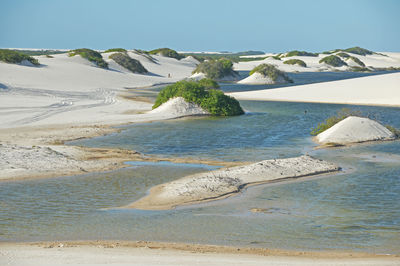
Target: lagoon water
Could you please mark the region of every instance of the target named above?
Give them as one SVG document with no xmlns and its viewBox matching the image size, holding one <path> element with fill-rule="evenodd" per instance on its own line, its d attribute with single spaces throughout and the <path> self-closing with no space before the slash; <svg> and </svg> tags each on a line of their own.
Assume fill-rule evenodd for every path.
<svg viewBox="0 0 400 266">
<path fill-rule="evenodd" d="M 311 128 L 343 107 L 359 110 L 383 123 L 400 127 L 400 108 L 332 105 L 325 104 L 242 101 L 242 106 L 249 112 L 244 116 L 228 118 L 201 118 L 128 125 L 122 132 L 92 139 L 76 141 L 70 144 L 100 147 L 116 147 L 132 149 L 147 154 L 168 157 L 181 157 L 233 161 L 255 161 L 272 158 L 297 156 L 305 153 L 334 162 L 343 167 L 343 173 L 278 184 L 254 186 L 233 197 L 205 204 L 190 206 L 164 211 L 152 211 L 117 209 L 142 197 L 151 187 L 189 174 L 212 169 L 208 166 L 199 164 L 187 165 L 167 163 L 132 163 L 131 167 L 117 171 L 48 179 L 0 183 L 0 241 L 72 240 L 99 239 L 132 240 L 145 240 L 266 247 L 271 248 L 319 250 L 348 250 L 384 253 L 400 253 L 400 141 L 386 142 L 323 150 L 315 150 L 309 134 Z M 251 208 L 263 208 L 265 212 L 251 213 Z"/>
</svg>

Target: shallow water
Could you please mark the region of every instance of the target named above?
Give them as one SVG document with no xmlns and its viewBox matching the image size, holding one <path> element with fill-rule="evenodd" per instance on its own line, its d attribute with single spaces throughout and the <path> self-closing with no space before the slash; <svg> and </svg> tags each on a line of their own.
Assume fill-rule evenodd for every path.
<svg viewBox="0 0 400 266">
<path fill-rule="evenodd" d="M 145 240 L 270 247 L 274 248 L 319 250 L 324 249 L 365 251 L 383 253 L 400 253 L 400 142 L 387 142 L 326 150 L 313 150 L 314 145 L 309 136 L 310 128 L 344 106 L 323 104 L 241 101 L 241 105 L 251 113 L 243 116 L 223 119 L 218 118 L 191 119 L 130 125 L 120 133 L 71 143 L 80 145 L 129 148 L 148 154 L 170 157 L 176 156 L 219 160 L 254 161 L 271 158 L 296 156 L 307 152 L 318 157 L 338 163 L 346 170 L 340 174 L 280 184 L 253 186 L 234 197 L 205 204 L 165 211 L 151 211 L 114 209 L 130 203 L 143 196 L 150 187 L 193 173 L 210 170 L 209 166 L 196 165 L 152 164 L 134 163 L 131 168 L 105 173 L 31 181 L 9 182 L 0 182 L 0 241 L 99 239 Z M 347 106 L 378 118 L 382 123 L 400 127 L 400 108 L 393 108 L 358 106 Z M 264 208 L 264 212 L 252 213 L 251 208 Z"/>
</svg>

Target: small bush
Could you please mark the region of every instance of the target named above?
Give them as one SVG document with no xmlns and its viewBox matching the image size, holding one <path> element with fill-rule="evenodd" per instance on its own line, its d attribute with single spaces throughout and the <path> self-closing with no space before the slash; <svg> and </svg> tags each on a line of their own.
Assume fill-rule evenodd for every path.
<svg viewBox="0 0 400 266">
<path fill-rule="evenodd" d="M 304 51 L 300 51 L 294 50 L 295 51 L 291 51 L 287 53 L 285 57 L 300 56 L 308 56 L 317 57 L 318 55 L 318 53 L 312 53 Z"/>
<path fill-rule="evenodd" d="M 286 81 L 292 83 L 293 81 L 283 72 L 278 69 L 274 66 L 269 64 L 261 64 L 256 67 L 251 71 L 250 71 L 249 75 L 251 75 L 257 72 L 258 73 L 262 74 L 264 76 L 269 77 L 274 81 L 275 81 L 279 78 L 277 77 L 281 77 Z"/>
<path fill-rule="evenodd" d="M 343 51 L 355 54 L 362 55 L 370 55 L 374 53 L 374 52 L 371 51 L 360 47 L 351 47 L 353 48 L 344 49 Z"/>
<path fill-rule="evenodd" d="M 333 55 L 331 55 L 323 58 L 318 62 L 321 63 L 325 63 L 334 67 L 339 67 L 347 64 L 337 56 Z"/>
<path fill-rule="evenodd" d="M 215 81 L 211 79 L 207 78 L 205 78 L 200 80 L 197 82 L 207 90 L 208 89 L 218 89 L 220 88 L 219 84 Z"/>
<path fill-rule="evenodd" d="M 115 52 L 127 52 L 127 50 L 123 48 L 112 48 L 110 49 L 109 49 L 105 51 L 104 52 L 104 53 Z"/>
<path fill-rule="evenodd" d="M 237 75 L 237 74 L 233 69 L 233 64 L 231 60 L 223 58 L 216 60 L 209 60 L 201 62 L 192 73 L 203 73 L 205 74 L 207 78 L 214 79 L 220 79 L 226 76 L 228 76 Z"/>
<path fill-rule="evenodd" d="M 178 60 L 179 60 L 185 57 L 176 52 L 176 51 L 169 48 L 160 48 L 147 52 L 150 54 L 159 54 L 166 57 L 174 58 Z"/>
<path fill-rule="evenodd" d="M 71 56 L 80 55 L 81 57 L 86 59 L 94 63 L 98 66 L 106 69 L 108 68 L 108 63 L 103 60 L 102 56 L 99 52 L 89 49 L 85 48 L 82 48 L 78 49 L 72 50 L 69 52 L 69 56 Z"/>
<path fill-rule="evenodd" d="M 301 60 L 297 59 L 290 59 L 283 62 L 285 64 L 294 65 L 296 64 L 300 66 L 305 67 L 307 66 L 305 62 Z"/>
<path fill-rule="evenodd" d="M 362 116 L 362 113 L 359 111 L 354 111 L 347 108 L 343 108 L 337 112 L 337 115 L 335 115 L 326 119 L 323 123 L 319 123 L 317 127 L 313 128 L 311 132 L 311 135 L 315 136 L 319 134 L 333 126 L 337 123 L 341 121 L 350 116 Z"/>
<path fill-rule="evenodd" d="M 281 54 L 273 56 L 271 57 L 276 60 L 281 60 L 280 55 Z"/>
<path fill-rule="evenodd" d="M 244 112 L 237 100 L 224 94 L 221 90 L 215 89 L 210 89 L 206 86 L 212 82 L 208 81 L 199 82 L 193 81 L 180 81 L 166 87 L 158 94 L 155 104 L 153 106 L 153 110 L 170 99 L 177 97 L 183 97 L 186 101 L 198 104 L 201 107 L 206 110 L 211 114 L 217 116 L 231 116 L 244 114 Z"/>
<path fill-rule="evenodd" d="M 146 73 L 148 72 L 146 68 L 144 68 L 142 64 L 137 60 L 130 57 L 125 53 L 115 53 L 111 55 L 108 57 L 116 62 L 116 63 L 129 70 L 133 73 L 140 73 L 138 74 Z"/>
<path fill-rule="evenodd" d="M 400 138 L 400 129 L 398 129 L 394 127 L 389 125 L 385 125 L 386 128 L 394 134 L 396 138 Z"/>
<path fill-rule="evenodd" d="M 5 49 L 0 49 L 0 61 L 2 61 L 8 63 L 19 64 L 26 60 L 33 64 L 34 65 L 40 65 L 39 61 L 36 59 L 30 56 L 17 51 Z"/>
</svg>

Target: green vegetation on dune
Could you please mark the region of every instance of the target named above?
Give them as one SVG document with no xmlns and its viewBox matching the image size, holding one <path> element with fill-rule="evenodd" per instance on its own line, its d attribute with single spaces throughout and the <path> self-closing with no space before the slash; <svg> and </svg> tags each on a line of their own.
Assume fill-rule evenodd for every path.
<svg viewBox="0 0 400 266">
<path fill-rule="evenodd" d="M 310 53 L 310 52 L 294 50 L 295 51 L 291 51 L 287 53 L 284 57 L 301 56 L 308 56 L 317 57 L 318 55 L 318 53 Z"/>
<path fill-rule="evenodd" d="M 268 57 L 241 57 L 236 61 L 241 62 L 245 62 L 256 61 L 260 61 L 265 59 Z"/>
<path fill-rule="evenodd" d="M 365 65 L 361 60 L 356 57 L 355 57 L 343 52 L 339 52 L 341 53 L 337 53 L 336 56 L 338 56 L 347 60 L 351 59 L 352 60 L 360 66 L 363 67 L 365 67 Z"/>
<path fill-rule="evenodd" d="M 352 57 L 348 58 L 352 60 L 360 66 L 363 67 L 365 67 L 365 64 L 359 59 L 357 57 L 351 56 Z"/>
<path fill-rule="evenodd" d="M 365 56 L 366 55 L 370 55 L 374 53 L 374 52 L 371 51 L 360 47 L 351 47 L 353 48 L 349 48 L 342 50 L 349 53 L 351 53 Z"/>
<path fill-rule="evenodd" d="M 343 108 L 337 112 L 337 114 L 328 118 L 323 122 L 318 124 L 318 126 L 312 129 L 311 134 L 311 135 L 315 136 L 330 128 L 339 122 L 350 116 L 362 116 L 362 113 L 359 111 L 354 111 L 350 109 L 346 108 Z"/>
<path fill-rule="evenodd" d="M 364 67 L 352 66 L 351 69 L 351 71 L 356 72 L 370 72 L 372 71 L 368 68 Z"/>
<path fill-rule="evenodd" d="M 296 64 L 300 66 L 305 67 L 307 66 L 305 62 L 299 59 L 290 59 L 283 62 L 285 64 L 294 65 Z"/>
<path fill-rule="evenodd" d="M 216 60 L 210 60 L 204 61 L 198 65 L 194 71 L 192 72 L 193 74 L 198 73 L 203 73 L 205 74 L 207 78 L 214 79 L 221 79 L 225 77 L 226 76 L 234 76 L 238 74 L 233 70 L 233 64 L 231 60 L 223 58 L 220 59 Z"/>
<path fill-rule="evenodd" d="M 273 81 L 277 81 L 278 78 L 281 77 L 286 81 L 290 83 L 294 82 L 282 71 L 281 71 L 274 66 L 269 64 L 262 64 L 252 69 L 249 74 L 250 76 L 255 73 L 259 73 L 266 77 L 272 78 L 270 79 Z"/>
<path fill-rule="evenodd" d="M 27 49 L 22 50 L 18 49 L 19 50 L 13 50 L 30 56 L 51 55 L 52 54 L 60 54 L 65 53 L 65 51 L 55 50 L 25 50 Z"/>
<path fill-rule="evenodd" d="M 197 82 L 206 89 L 219 89 L 220 87 L 219 85 L 215 80 L 207 78 L 203 78 L 205 79 L 202 79 L 198 81 Z"/>
<path fill-rule="evenodd" d="M 4 49 L 0 49 L 0 61 L 2 61 L 8 63 L 19 64 L 26 60 L 33 64 L 34 65 L 40 65 L 40 64 L 38 60 L 30 56 L 20 52 L 13 50 Z"/>
<path fill-rule="evenodd" d="M 83 58 L 84 58 L 94 63 L 99 67 L 107 69 L 108 67 L 108 63 L 103 60 L 102 56 L 99 52 L 89 49 L 85 48 L 82 48 L 78 49 L 72 50 L 69 52 L 69 56 L 72 56 L 79 55 Z"/>
<path fill-rule="evenodd" d="M 227 53 L 182 53 L 183 55 L 188 56 L 192 56 L 199 61 L 202 62 L 206 60 L 217 60 L 223 58 L 229 59 L 230 60 L 234 62 L 242 62 L 255 61 L 262 60 L 266 58 L 266 56 L 252 57 L 251 58 L 247 57 L 243 57 L 241 56 L 256 55 L 264 55 L 265 53 L 261 51 L 243 51 L 245 52 Z"/>
<path fill-rule="evenodd" d="M 385 125 L 386 128 L 393 133 L 396 138 L 400 138 L 400 129 L 398 129 L 394 127 L 389 125 Z"/>
<path fill-rule="evenodd" d="M 325 63 L 334 67 L 338 67 L 343 66 L 348 64 L 346 63 L 337 56 L 333 55 L 330 55 L 323 58 L 318 62 L 321 63 Z"/>
<path fill-rule="evenodd" d="M 118 52 L 120 53 L 115 53 L 109 56 L 109 58 L 115 61 L 116 63 L 129 70 L 133 73 L 140 73 L 138 74 L 146 73 L 148 72 L 146 68 L 137 60 L 132 58 L 128 55 L 125 53 L 124 53 Z"/>
<path fill-rule="evenodd" d="M 147 52 L 150 54 L 159 54 L 166 57 L 174 58 L 178 60 L 179 60 L 185 57 L 185 56 L 182 55 L 176 52 L 176 51 L 169 48 L 160 48 Z"/>
<path fill-rule="evenodd" d="M 110 49 L 106 49 L 108 50 L 104 51 L 104 53 L 115 52 L 127 52 L 127 50 L 123 48 L 112 48 Z"/>
<path fill-rule="evenodd" d="M 350 58 L 351 56 L 349 54 L 342 52 L 338 53 L 335 55 L 338 56 L 342 58 Z"/>
<path fill-rule="evenodd" d="M 211 115 L 220 116 L 231 116 L 244 114 L 244 112 L 237 100 L 224 94 L 220 89 L 209 89 L 208 85 L 213 82 L 208 81 L 180 81 L 166 87 L 158 94 L 155 104 L 153 106 L 153 110 L 172 98 L 179 97 L 183 97 L 188 102 L 195 103 L 205 110 L 207 110 Z"/>
</svg>

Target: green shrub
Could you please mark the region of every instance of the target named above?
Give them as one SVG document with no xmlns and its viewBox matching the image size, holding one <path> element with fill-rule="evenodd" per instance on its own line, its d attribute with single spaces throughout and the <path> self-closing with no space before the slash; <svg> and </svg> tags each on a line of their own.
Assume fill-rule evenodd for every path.
<svg viewBox="0 0 400 266">
<path fill-rule="evenodd" d="M 318 62 L 321 63 L 325 63 L 334 67 L 339 67 L 347 64 L 337 56 L 333 55 L 331 55 L 323 58 Z"/>
<path fill-rule="evenodd" d="M 296 64 L 300 66 L 305 67 L 307 66 L 305 62 L 301 60 L 297 59 L 290 59 L 283 62 L 285 64 L 294 65 Z"/>
<path fill-rule="evenodd" d="M 105 51 L 104 52 L 104 53 L 115 52 L 127 52 L 127 50 L 123 48 L 112 48 L 110 49 L 109 49 Z"/>
<path fill-rule="evenodd" d="M 281 76 L 285 81 L 292 83 L 293 81 L 283 72 L 278 69 L 274 66 L 269 64 L 262 64 L 252 69 L 254 70 L 250 71 L 249 75 L 251 75 L 257 72 L 258 73 L 262 74 L 263 76 L 271 78 L 274 82 L 275 81 Z"/>
<path fill-rule="evenodd" d="M 108 67 L 108 63 L 103 60 L 102 56 L 99 52 L 89 49 L 85 48 L 82 48 L 78 49 L 72 50 L 69 52 L 69 56 L 72 56 L 79 55 L 83 58 L 84 58 L 94 63 L 99 67 L 107 69 Z"/>
<path fill-rule="evenodd" d="M 386 128 L 394 134 L 396 138 L 400 138 L 400 129 L 398 129 L 394 127 L 389 125 L 385 125 Z"/>
<path fill-rule="evenodd" d="M 158 95 L 154 105 L 153 106 L 153 110 L 170 99 L 177 97 L 183 97 L 188 102 L 196 103 L 211 114 L 217 116 L 231 116 L 244 114 L 244 112 L 237 100 L 224 94 L 221 90 L 215 89 L 210 89 L 203 83 L 209 83 L 209 81 L 198 82 L 194 81 L 180 81 L 164 88 Z"/>
<path fill-rule="evenodd" d="M 0 61 L 2 61 L 8 63 L 19 64 L 23 62 L 25 60 L 27 60 L 34 65 L 40 65 L 39 61 L 36 59 L 30 56 L 17 51 L 5 49 L 0 49 Z"/>
<path fill-rule="evenodd" d="M 159 54 L 166 57 L 174 58 L 178 60 L 179 60 L 185 57 L 176 52 L 176 51 L 169 48 L 160 48 L 147 52 L 150 54 Z"/>
<path fill-rule="evenodd" d="M 192 73 L 203 73 L 205 74 L 207 78 L 214 79 L 220 79 L 226 76 L 237 75 L 237 74 L 233 69 L 233 64 L 231 60 L 223 58 L 216 60 L 209 60 L 201 62 Z"/>
<path fill-rule="evenodd" d="M 115 53 L 111 55 L 108 57 L 116 62 L 116 63 L 129 70 L 133 73 L 140 73 L 140 74 L 148 72 L 146 68 L 144 68 L 142 64 L 137 60 L 132 58 L 128 55 L 125 53 Z"/>
<path fill-rule="evenodd" d="M 200 80 L 197 82 L 207 90 L 210 89 L 219 89 L 220 87 L 218 83 L 214 80 L 207 78 L 205 78 Z"/>
<path fill-rule="evenodd" d="M 343 51 L 355 54 L 362 55 L 369 55 L 373 54 L 373 52 L 369 50 L 359 47 L 351 47 L 353 48 L 344 49 Z"/>
<path fill-rule="evenodd" d="M 286 54 L 285 57 L 300 56 L 308 56 L 317 57 L 318 55 L 318 53 L 312 53 L 304 51 L 300 51 L 294 50 L 295 51 L 291 51 Z"/>
<path fill-rule="evenodd" d="M 271 57 L 276 60 L 281 60 L 280 55 L 281 54 L 273 56 Z"/>
<path fill-rule="evenodd" d="M 354 111 L 347 108 L 342 108 L 342 109 L 338 111 L 336 115 L 333 116 L 326 119 L 323 123 L 319 123 L 317 127 L 313 128 L 311 132 L 311 135 L 315 136 L 319 134 L 333 126 L 337 123 L 341 121 L 350 116 L 362 116 L 362 115 L 360 111 Z"/>
</svg>

